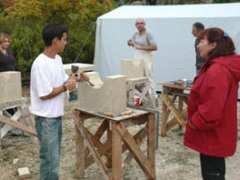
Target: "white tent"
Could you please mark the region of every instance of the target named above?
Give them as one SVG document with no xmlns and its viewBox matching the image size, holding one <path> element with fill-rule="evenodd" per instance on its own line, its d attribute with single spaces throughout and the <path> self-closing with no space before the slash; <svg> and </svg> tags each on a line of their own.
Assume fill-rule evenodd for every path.
<svg viewBox="0 0 240 180">
<path fill-rule="evenodd" d="M 120 66 L 120 60 L 133 57 L 134 51 L 133 49 L 127 46 L 127 41 L 133 34 L 136 30 L 134 25 L 136 18 L 141 17 L 146 20 L 147 28 L 152 34 L 158 46 L 158 50 L 154 56 L 155 60 L 154 65 L 154 78 L 156 82 L 170 81 L 184 78 L 193 79 L 195 72 L 195 61 L 194 38 L 191 33 L 192 25 L 196 21 L 201 22 L 207 27 L 219 27 L 224 29 L 233 39 L 238 51 L 240 46 L 240 3 L 231 3 L 227 4 L 213 4 L 191 5 L 148 6 L 123 6 L 101 16 L 97 20 L 96 42 L 95 51 L 95 58 L 94 60 L 97 70 L 103 77 L 107 75 L 121 73 Z"/>
</svg>

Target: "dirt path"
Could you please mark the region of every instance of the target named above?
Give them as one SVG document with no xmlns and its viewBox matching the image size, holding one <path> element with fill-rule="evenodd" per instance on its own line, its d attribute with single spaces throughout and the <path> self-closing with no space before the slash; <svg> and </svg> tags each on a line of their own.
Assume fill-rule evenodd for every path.
<svg viewBox="0 0 240 180">
<path fill-rule="evenodd" d="M 198 154 L 184 147 L 182 143 L 183 134 L 180 130 L 176 129 L 169 132 L 167 137 L 159 137 L 159 147 L 156 153 L 156 158 L 157 180 L 201 180 L 200 175 L 199 159 Z M 39 177 L 39 171 L 38 169 L 39 163 L 37 146 L 32 143 L 31 139 L 27 136 L 9 136 L 3 139 L 3 149 L 0 150 L 0 180 L 17 180 L 16 172 L 17 168 L 26 166 L 30 168 L 32 176 L 29 180 L 37 180 Z M 75 154 L 74 129 L 71 111 L 72 105 L 68 104 L 66 108 L 66 113 L 64 117 L 64 133 L 62 147 L 62 154 L 60 174 L 62 180 L 75 180 L 74 175 Z M 240 142 L 238 142 L 238 149 L 236 154 L 232 157 L 227 159 L 227 171 L 226 180 L 240 180 L 240 171 L 238 170 L 240 166 Z M 124 180 L 145 180 L 144 176 L 135 161 L 131 161 L 132 162 L 126 165 L 125 166 Z M 103 179 L 99 168 L 94 164 L 86 172 L 85 180 L 101 180 Z M 19 159 L 18 163 L 14 165 L 12 160 Z M 96 128 L 93 123 L 92 128 Z"/>
</svg>

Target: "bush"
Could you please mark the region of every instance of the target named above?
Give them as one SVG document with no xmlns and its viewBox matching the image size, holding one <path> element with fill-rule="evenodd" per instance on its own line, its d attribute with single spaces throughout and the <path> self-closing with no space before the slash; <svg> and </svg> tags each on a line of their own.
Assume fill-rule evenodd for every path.
<svg viewBox="0 0 240 180">
<path fill-rule="evenodd" d="M 15 1 L 10 0 L 4 1 L 0 4 L 0 31 L 9 32 L 12 36 L 12 48 L 17 60 L 17 67 L 22 73 L 24 80 L 29 79 L 29 74 L 32 62 L 39 53 L 43 50 L 44 46 L 41 35 L 41 32 L 44 25 L 50 22 L 63 23 L 69 26 L 68 44 L 63 54 L 62 54 L 64 63 L 69 63 L 74 61 L 88 63 L 92 63 L 93 61 L 95 38 L 95 22 L 97 17 L 113 8 L 112 0 L 71 0 L 73 1 L 65 0 L 13 0 Z"/>
</svg>

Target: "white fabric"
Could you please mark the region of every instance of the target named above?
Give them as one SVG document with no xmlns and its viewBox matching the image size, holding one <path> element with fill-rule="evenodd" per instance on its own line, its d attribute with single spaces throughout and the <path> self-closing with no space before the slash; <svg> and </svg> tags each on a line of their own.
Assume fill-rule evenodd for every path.
<svg viewBox="0 0 240 180">
<path fill-rule="evenodd" d="M 54 87 L 55 88 L 61 86 L 67 79 L 68 78 L 64 71 L 61 57 L 57 54 L 54 59 L 51 58 L 42 53 L 35 60 L 32 66 L 31 71 L 31 81 L 30 88 L 31 102 L 30 111 L 35 115 L 52 118 L 62 116 L 64 113 L 64 92 L 59 95 L 50 99 L 46 100 L 41 100 L 40 97 L 45 96 L 51 93 Z"/>
<path fill-rule="evenodd" d="M 154 62 L 152 53 L 154 52 L 149 51 L 137 50 L 136 48 L 135 52 L 134 59 L 142 59 L 144 62 L 144 73 L 147 78 L 148 78 L 149 82 L 147 85 L 147 90 L 152 97 L 153 97 L 157 94 L 155 92 L 156 90 L 154 82 L 152 78 L 153 64 Z"/>
<path fill-rule="evenodd" d="M 96 69 L 100 74 L 103 77 L 116 74 L 121 74 L 120 62 L 124 59 L 128 59 L 134 56 L 134 49 L 127 46 L 127 41 L 136 31 L 135 24 L 136 18 L 141 17 L 145 19 L 147 31 L 150 31 L 158 48 L 158 50 L 154 54 L 153 79 L 156 83 L 186 78 L 187 79 L 193 79 L 195 72 L 195 56 L 194 43 L 195 39 L 191 33 L 193 23 L 197 21 L 201 22 L 207 27 L 218 27 L 222 28 L 233 38 L 238 52 L 240 48 L 240 3 L 230 3 L 228 4 L 213 4 L 191 5 L 147 6 L 123 6 L 112 11 L 102 16 L 97 19 L 96 41 L 95 48 L 95 55 L 94 62 L 96 66 Z"/>
<path fill-rule="evenodd" d="M 144 71 L 146 78 L 147 76 L 149 80 L 150 79 L 152 83 L 152 73 L 153 57 L 152 52 L 148 51 L 138 50 L 137 49 L 135 50 L 134 59 L 136 59 L 143 60 L 144 62 L 144 69 L 145 73 Z"/>
<path fill-rule="evenodd" d="M 239 7 L 240 3 L 222 3 L 220 4 L 208 4 L 176 5 L 162 5 L 150 6 L 138 5 L 134 6 L 132 5 L 126 6 L 122 6 L 101 16 L 100 18 L 109 19 L 126 19 L 133 18 L 135 19 L 140 17 L 145 18 L 177 18 L 175 17 L 184 18 L 188 18 L 197 17 L 195 18 L 204 17 L 210 18 L 229 17 L 235 17 L 239 15 Z"/>
</svg>

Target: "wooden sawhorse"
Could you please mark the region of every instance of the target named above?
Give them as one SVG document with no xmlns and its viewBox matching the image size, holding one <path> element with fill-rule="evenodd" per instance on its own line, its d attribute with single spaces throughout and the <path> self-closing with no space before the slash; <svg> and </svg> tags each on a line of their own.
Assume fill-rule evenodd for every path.
<svg viewBox="0 0 240 180">
<path fill-rule="evenodd" d="M 183 85 L 179 85 L 172 83 L 163 83 L 162 86 L 162 93 L 160 97 L 160 98 L 162 102 L 161 123 L 161 128 L 160 133 L 162 137 L 166 136 L 168 130 L 169 130 L 173 127 L 178 124 L 182 127 L 185 127 L 186 121 L 186 112 L 183 107 L 185 102 L 185 105 L 187 105 L 187 100 L 189 93 L 189 89 L 186 89 Z M 173 116 L 170 116 L 171 112 Z"/>
<path fill-rule="evenodd" d="M 122 154 L 127 150 L 129 150 L 134 159 L 135 159 L 145 174 L 148 180 L 156 180 L 155 163 L 155 121 L 154 114 L 149 112 L 137 110 L 132 110 L 133 114 L 115 117 L 111 117 L 96 113 L 83 110 L 84 109 L 75 109 L 74 111 L 76 135 L 76 174 L 79 178 L 84 176 L 84 169 L 91 165 L 94 161 L 97 162 L 105 179 L 108 180 L 122 180 L 123 173 L 122 164 Z M 102 122 L 95 133 L 91 133 L 89 129 L 84 125 L 88 121 L 97 121 Z M 132 136 L 126 127 L 130 124 L 138 125 L 145 124 L 145 126 Z M 147 135 L 147 155 L 144 155 L 140 148 L 143 141 Z M 103 121 L 99 120 L 103 118 Z"/>
<path fill-rule="evenodd" d="M 21 111 L 22 106 L 26 103 L 26 99 L 24 98 L 18 100 L 9 102 L 0 103 L 0 123 L 2 123 L 5 125 L 1 128 L 0 126 L 0 146 L 1 144 L 1 138 L 3 138 L 7 133 L 7 132 L 13 128 L 16 128 L 21 130 L 31 135 L 32 135 L 36 136 L 36 132 L 33 128 L 26 125 L 18 121 L 21 117 L 22 114 Z M 8 114 L 7 116 L 3 114 L 8 112 L 5 111 L 12 108 L 16 108 L 16 112 L 12 115 Z M 32 126 L 32 124 L 29 125 Z"/>
</svg>

